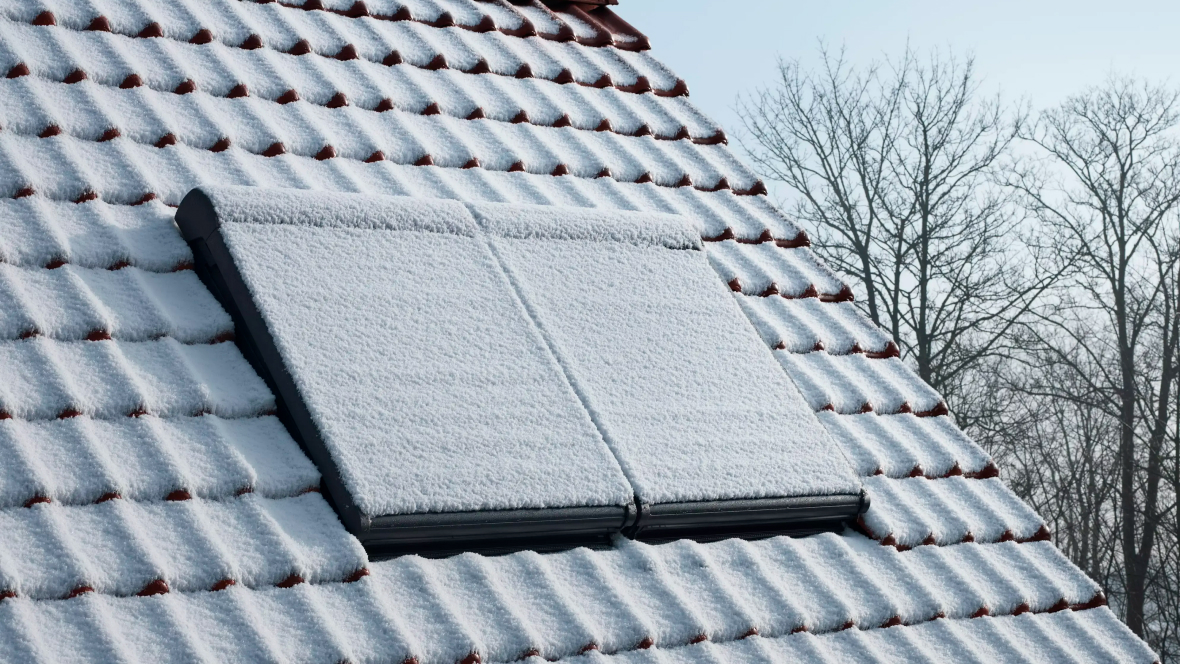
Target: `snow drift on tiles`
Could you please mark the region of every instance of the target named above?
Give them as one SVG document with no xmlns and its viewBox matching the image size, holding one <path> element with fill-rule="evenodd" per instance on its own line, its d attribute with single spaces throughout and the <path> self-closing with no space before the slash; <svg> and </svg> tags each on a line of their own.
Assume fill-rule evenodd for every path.
<svg viewBox="0 0 1180 664">
<path fill-rule="evenodd" d="M 19 419 L 49 419 L 77 414 L 107 419 L 142 413 L 170 416 L 212 413 L 230 418 L 261 414 L 274 408 L 274 397 L 232 343 L 184 345 L 171 338 L 143 342 L 101 341 L 57 341 L 40 336 L 16 341 L 0 341 L 0 411 Z"/>
<path fill-rule="evenodd" d="M 131 500 L 158 501 L 177 491 L 212 499 L 226 498 L 247 490 L 273 499 L 297 495 L 319 485 L 319 473 L 275 417 L 224 419 L 214 416 L 160 418 L 147 415 L 134 418 L 96 419 L 85 417 L 36 421 L 13 419 L 0 421 L 0 509 L 24 505 L 44 497 L 55 503 L 73 505 L 92 503 L 113 494 Z"/>
<path fill-rule="evenodd" d="M 912 414 L 880 415 L 874 413 L 854 414 L 841 414 L 831 411 L 820 411 L 817 416 L 841 446 L 849 460 L 861 475 L 882 474 L 889 477 L 900 478 L 918 475 L 937 477 L 956 474 L 984 474 L 992 463 L 991 457 L 965 435 L 948 416 L 920 418 Z"/>
<path fill-rule="evenodd" d="M 233 499 L 142 502 L 115 499 L 92 505 L 64 506 L 49 503 L 0 511 L 0 526 L 7 535 L 0 543 L 0 588 L 32 599 L 61 599 L 82 586 L 102 594 L 135 595 L 156 579 L 164 580 L 171 591 L 188 592 L 208 590 L 227 579 L 249 587 L 274 586 L 294 575 L 309 583 L 340 582 L 368 564 L 360 543 L 346 533 L 321 495 L 313 494 L 274 500 L 248 494 Z"/>
</svg>

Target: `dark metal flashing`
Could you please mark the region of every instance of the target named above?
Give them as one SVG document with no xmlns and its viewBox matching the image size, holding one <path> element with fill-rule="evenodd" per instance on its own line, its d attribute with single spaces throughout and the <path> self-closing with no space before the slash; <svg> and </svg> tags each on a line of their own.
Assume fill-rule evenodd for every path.
<svg viewBox="0 0 1180 664">
<path fill-rule="evenodd" d="M 392 515 L 367 515 L 355 504 L 296 384 L 221 235 L 217 210 L 205 194 L 196 188 L 185 197 L 176 214 L 176 222 L 193 253 L 196 273 L 234 321 L 235 341 L 243 355 L 276 396 L 278 418 L 322 474 L 321 490 L 348 530 L 359 539 L 371 557 L 381 558 L 413 553 L 435 557 L 467 552 L 494 554 L 525 550 L 554 551 L 582 546 L 606 547 L 616 534 L 651 542 L 688 538 L 703 541 L 735 537 L 750 538 L 838 531 L 869 509 L 866 493 L 828 496 L 647 504 L 639 502 L 629 506 L 581 507 Z"/>
<path fill-rule="evenodd" d="M 731 537 L 754 538 L 781 535 L 799 535 L 841 530 L 846 522 L 853 521 L 869 508 L 869 498 L 863 490 L 859 494 L 694 502 L 666 503 L 640 506 L 636 523 L 624 531 L 627 536 L 646 541 L 666 541 L 685 538 L 706 541 Z"/>
<path fill-rule="evenodd" d="M 607 547 L 613 535 L 634 522 L 636 514 L 633 506 L 623 507 L 606 506 L 602 507 L 587 507 L 398 515 L 375 517 L 363 543 L 372 557 L 382 558 L 411 553 L 432 557 L 446 556 L 469 551 L 487 554 L 508 553 L 521 550 L 558 551 L 580 546 Z"/>
</svg>

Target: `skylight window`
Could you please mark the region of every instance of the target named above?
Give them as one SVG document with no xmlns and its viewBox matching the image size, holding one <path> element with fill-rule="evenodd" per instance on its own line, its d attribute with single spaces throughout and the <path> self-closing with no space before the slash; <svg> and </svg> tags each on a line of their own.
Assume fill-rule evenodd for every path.
<svg viewBox="0 0 1180 664">
<path fill-rule="evenodd" d="M 280 417 L 320 468 L 328 496 L 346 525 L 374 553 L 481 551 L 601 544 L 617 533 L 651 539 L 772 533 L 833 527 L 864 509 L 859 483 L 837 448 L 707 263 L 692 224 L 680 217 L 353 195 L 221 187 L 193 191 L 182 204 L 176 218 L 194 251 L 200 275 L 233 317 L 242 351 L 276 393 Z"/>
</svg>

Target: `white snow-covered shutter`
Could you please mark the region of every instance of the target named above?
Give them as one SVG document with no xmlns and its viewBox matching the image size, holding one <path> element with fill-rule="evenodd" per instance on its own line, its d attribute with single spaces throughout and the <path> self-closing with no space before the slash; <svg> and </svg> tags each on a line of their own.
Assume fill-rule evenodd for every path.
<svg viewBox="0 0 1180 664">
<path fill-rule="evenodd" d="M 836 528 L 866 508 L 859 480 L 707 261 L 692 221 L 677 216 L 577 209 L 232 187 L 194 189 L 182 204 L 176 217 L 196 259 L 198 274 L 232 315 L 243 353 L 276 394 L 280 418 L 320 468 L 329 497 L 345 523 L 374 555 L 604 545 L 614 533 L 649 539 L 770 534 Z"/>
<path fill-rule="evenodd" d="M 454 202 L 240 188 L 209 188 L 189 194 L 177 217 L 194 250 L 200 274 L 234 317 L 240 346 L 277 395 L 281 418 L 324 473 L 326 489 L 346 525 L 375 553 L 440 552 L 525 545 L 600 543 L 620 529 L 634 509 L 632 490 L 466 210 Z"/>
</svg>

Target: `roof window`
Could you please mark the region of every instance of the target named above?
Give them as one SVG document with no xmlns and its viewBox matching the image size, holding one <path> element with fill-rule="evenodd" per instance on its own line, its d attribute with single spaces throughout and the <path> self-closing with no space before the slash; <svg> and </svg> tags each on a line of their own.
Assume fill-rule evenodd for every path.
<svg viewBox="0 0 1180 664">
<path fill-rule="evenodd" d="M 648 539 L 755 534 L 833 527 L 864 508 L 859 483 L 826 433 L 706 262 L 692 224 L 680 217 L 508 205 L 470 205 L 450 201 L 234 187 L 208 187 L 189 192 L 176 216 L 196 259 L 198 274 L 235 320 L 238 345 L 276 394 L 280 418 L 320 468 L 327 494 L 345 524 L 374 555 L 559 548 L 607 543 L 617 533 Z"/>
</svg>

